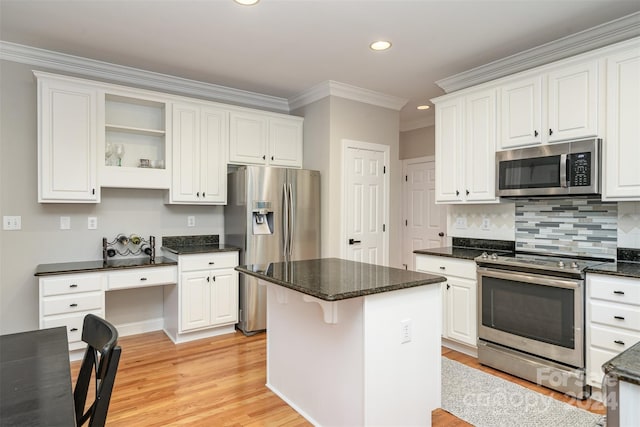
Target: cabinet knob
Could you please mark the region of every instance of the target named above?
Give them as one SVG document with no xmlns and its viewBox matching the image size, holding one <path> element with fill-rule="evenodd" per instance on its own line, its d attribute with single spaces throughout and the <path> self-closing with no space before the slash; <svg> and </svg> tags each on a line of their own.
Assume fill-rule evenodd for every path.
<svg viewBox="0 0 640 427">
<path fill-rule="evenodd" d="M 537 137 L 539 133 L 538 132 L 537 130 L 534 130 L 534 137 Z"/>
<path fill-rule="evenodd" d="M 457 189 L 456 191 L 456 196 L 460 195 L 459 194 L 459 192 Z"/>
<path fill-rule="evenodd" d="M 271 156 L 271 160 L 273 161 L 274 160 L 274 156 Z"/>
<path fill-rule="evenodd" d="M 262 156 L 263 160 L 266 160 L 266 155 L 264 155 Z"/>
<path fill-rule="evenodd" d="M 466 193 L 467 196 L 468 194 L 469 196 L 470 192 L 467 188 Z"/>
<path fill-rule="evenodd" d="M 199 199 L 200 196 L 200 192 L 197 192 L 196 195 Z"/>
<path fill-rule="evenodd" d="M 550 137 L 553 133 L 552 129 L 549 129 L 549 135 Z"/>
<path fill-rule="evenodd" d="M 203 198 L 207 197 L 206 196 L 205 192 L 203 192 L 202 195 Z"/>
<path fill-rule="evenodd" d="M 210 277 L 207 276 L 206 280 L 208 281 L 206 282 L 210 282 Z"/>
<path fill-rule="evenodd" d="M 216 281 L 216 276 L 214 276 L 212 277 L 214 282 Z"/>
<path fill-rule="evenodd" d="M 448 283 L 446 286 L 447 291 L 449 288 L 450 290 L 450 286 Z"/>
</svg>

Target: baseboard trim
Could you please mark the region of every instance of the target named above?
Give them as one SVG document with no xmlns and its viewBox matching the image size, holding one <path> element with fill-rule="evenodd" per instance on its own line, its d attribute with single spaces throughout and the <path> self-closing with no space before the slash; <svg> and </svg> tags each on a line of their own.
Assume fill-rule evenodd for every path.
<svg viewBox="0 0 640 427">
<path fill-rule="evenodd" d="M 114 325 L 118 331 L 120 337 L 139 334 L 156 331 L 159 330 L 163 330 L 164 324 L 164 318 L 156 318 L 143 321 L 126 323 Z"/>
<path fill-rule="evenodd" d="M 470 356 L 476 358 L 478 357 L 477 347 L 471 346 L 467 344 L 460 343 L 443 337 L 441 340 L 441 344 L 442 346 Z"/>
</svg>

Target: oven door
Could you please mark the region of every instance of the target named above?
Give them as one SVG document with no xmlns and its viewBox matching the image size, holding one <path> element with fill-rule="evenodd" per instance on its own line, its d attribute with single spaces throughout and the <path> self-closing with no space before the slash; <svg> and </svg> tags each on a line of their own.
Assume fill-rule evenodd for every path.
<svg viewBox="0 0 640 427">
<path fill-rule="evenodd" d="M 483 267 L 478 267 L 479 296 L 478 301 L 478 338 L 574 367 L 584 368 L 584 281 L 541 275 L 508 271 Z"/>
</svg>

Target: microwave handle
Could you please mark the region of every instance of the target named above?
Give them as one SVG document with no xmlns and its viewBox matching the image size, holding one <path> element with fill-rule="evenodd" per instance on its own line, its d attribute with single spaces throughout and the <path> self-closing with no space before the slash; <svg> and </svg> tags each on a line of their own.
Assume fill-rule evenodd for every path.
<svg viewBox="0 0 640 427">
<path fill-rule="evenodd" d="M 567 174 L 567 162 L 568 158 L 567 154 L 561 154 L 560 157 L 560 185 L 563 189 L 564 188 L 568 187 Z"/>
</svg>

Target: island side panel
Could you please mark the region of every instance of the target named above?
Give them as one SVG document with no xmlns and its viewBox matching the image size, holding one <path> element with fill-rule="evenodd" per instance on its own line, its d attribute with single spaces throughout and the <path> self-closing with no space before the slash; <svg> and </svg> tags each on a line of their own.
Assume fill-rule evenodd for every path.
<svg viewBox="0 0 640 427">
<path fill-rule="evenodd" d="M 316 302 L 303 302 L 303 294 L 274 284 L 259 281 L 268 287 L 267 311 L 267 387 L 313 424 L 323 426 L 349 426 L 364 425 L 363 410 L 363 322 L 362 313 L 363 297 L 337 301 L 337 323 L 331 324 L 325 323 L 322 309 Z"/>
<path fill-rule="evenodd" d="M 431 412 L 441 406 L 441 300 L 440 283 L 366 296 L 364 302 L 364 319 L 365 425 L 388 426 L 406 425 L 417 426 L 431 426 Z M 410 324 L 411 342 L 402 343 L 403 335 L 402 322 L 408 320 Z"/>
</svg>

